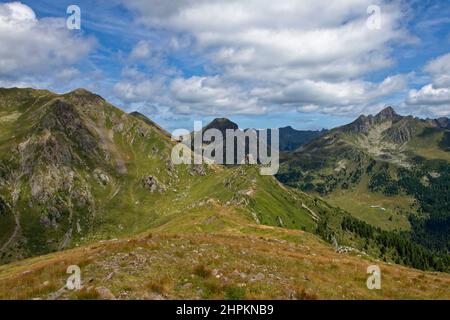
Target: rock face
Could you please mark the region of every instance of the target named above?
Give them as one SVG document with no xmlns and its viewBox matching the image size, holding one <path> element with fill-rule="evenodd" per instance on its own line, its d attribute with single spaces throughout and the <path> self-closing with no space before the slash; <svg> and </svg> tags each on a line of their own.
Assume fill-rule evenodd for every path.
<svg viewBox="0 0 450 320">
<path fill-rule="evenodd" d="M 206 171 L 204 167 L 201 165 L 192 165 L 189 170 L 189 174 L 193 176 L 204 176 L 206 175 Z"/>
<path fill-rule="evenodd" d="M 389 106 L 390 107 L 387 107 L 381 111 L 374 117 L 377 122 L 391 121 L 395 122 L 401 120 L 403 117 L 397 114 L 393 108 Z"/>
<path fill-rule="evenodd" d="M 152 193 L 156 192 L 163 193 L 164 193 L 166 189 L 164 185 L 159 182 L 159 181 L 156 177 L 149 175 L 147 176 L 142 177 L 142 183 L 143 187 Z"/>
<path fill-rule="evenodd" d="M 95 290 L 101 299 L 106 300 L 115 300 L 116 298 L 108 288 L 104 287 L 96 287 Z"/>
<path fill-rule="evenodd" d="M 94 171 L 94 175 L 98 182 L 103 185 L 107 185 L 110 184 L 111 180 L 111 178 L 104 172 L 99 169 L 95 169 Z"/>
<path fill-rule="evenodd" d="M 412 119 L 405 118 L 401 120 L 394 126 L 385 131 L 386 136 L 396 143 L 399 144 L 403 144 L 411 140 L 415 136 L 420 133 L 421 128 L 415 125 L 415 121 L 416 120 Z"/>
<path fill-rule="evenodd" d="M 395 123 L 403 119 L 403 117 L 397 114 L 392 107 L 388 107 L 379 112 L 376 116 L 370 115 L 368 116 L 362 115 L 356 119 L 353 123 L 342 127 L 343 131 L 355 133 L 368 133 L 375 125 L 380 124 L 384 122 L 391 121 L 389 122 Z"/>
</svg>

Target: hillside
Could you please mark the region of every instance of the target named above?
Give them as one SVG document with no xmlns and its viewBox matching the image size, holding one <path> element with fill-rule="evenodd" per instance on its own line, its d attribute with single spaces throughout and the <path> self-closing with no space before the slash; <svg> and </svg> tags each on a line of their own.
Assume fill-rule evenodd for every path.
<svg viewBox="0 0 450 320">
<path fill-rule="evenodd" d="M 109 104 L 101 97 L 81 89 L 62 95 L 28 89 L 3 89 L 0 93 L 0 101 L 3 124 L 0 135 L 0 189 L 2 216 L 0 223 L 0 235 L 1 261 L 5 262 L 68 248 L 98 239 L 134 234 L 183 216 L 208 201 L 214 201 L 223 206 L 234 208 L 249 219 L 263 224 L 305 229 L 311 231 L 315 229 L 314 217 L 302 204 L 314 207 L 313 199 L 295 191 L 287 191 L 271 177 L 260 177 L 255 167 L 226 168 L 215 166 L 173 166 L 170 160 L 170 153 L 173 145 L 165 131 L 143 116 L 135 114 L 129 115 Z"/>
<path fill-rule="evenodd" d="M 337 253 L 328 245 L 309 233 L 298 231 L 252 224 L 244 224 L 234 231 L 208 233 L 152 232 L 126 239 L 114 239 L 79 248 L 30 259 L 8 265 L 0 266 L 0 299 L 296 299 L 300 300 L 333 299 L 449 299 L 450 276 L 446 274 L 425 272 L 380 262 L 357 253 Z M 74 264 L 80 266 L 83 288 L 79 291 L 70 291 L 63 288 L 67 279 L 66 268 Z M 382 290 L 368 290 L 366 286 L 367 275 L 366 268 L 373 263 L 381 267 Z"/>
<path fill-rule="evenodd" d="M 386 230 L 400 230 L 409 231 L 414 241 L 434 250 L 448 251 L 450 247 L 450 203 L 449 199 L 450 171 L 450 153 L 448 147 L 448 138 L 450 134 L 448 127 L 448 119 L 442 118 L 436 120 L 415 118 L 411 116 L 400 116 L 389 106 L 375 116 L 361 116 L 352 123 L 332 130 L 288 156 L 282 166 L 278 179 L 287 184 L 305 191 L 320 194 L 333 204 L 342 208 L 368 223 Z"/>
</svg>

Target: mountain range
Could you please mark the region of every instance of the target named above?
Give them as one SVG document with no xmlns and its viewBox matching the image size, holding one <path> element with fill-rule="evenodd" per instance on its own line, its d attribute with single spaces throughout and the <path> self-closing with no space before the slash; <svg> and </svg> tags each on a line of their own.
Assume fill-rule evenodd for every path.
<svg viewBox="0 0 450 320">
<path fill-rule="evenodd" d="M 399 116 L 390 107 L 375 116 L 361 117 L 349 125 L 327 131 L 298 131 L 288 127 L 280 129 L 280 144 L 284 152 L 282 169 L 277 177 L 261 176 L 257 166 L 185 165 L 173 165 L 170 156 L 175 143 L 166 131 L 144 115 L 136 112 L 127 114 L 95 94 L 81 88 L 63 95 L 44 90 L 11 88 L 0 90 L 0 292 L 0 298 L 77 299 L 101 298 L 105 299 L 242 298 L 299 299 L 342 298 L 447 298 L 450 284 L 448 246 L 448 186 L 449 136 L 448 119 L 428 120 Z M 368 216 L 341 204 L 340 199 L 360 192 L 359 187 L 390 204 L 405 200 L 399 208 L 363 199 L 360 203 L 376 206 L 376 217 Z M 83 273 L 83 289 L 75 293 L 65 289 L 66 267 L 79 264 Z M 366 289 L 366 267 L 378 263 L 383 269 L 383 292 Z M 227 119 L 216 119 L 206 127 L 220 130 L 239 127 Z"/>
<path fill-rule="evenodd" d="M 305 145 L 287 158 L 278 177 L 283 183 L 324 196 L 330 202 L 343 208 L 364 221 L 387 230 L 397 230 L 411 231 L 414 240 L 432 249 L 448 251 L 450 247 L 450 204 L 449 200 L 450 170 L 449 162 L 450 158 L 449 147 L 450 133 L 447 118 L 433 119 L 421 119 L 410 116 L 402 116 L 397 114 L 391 106 L 374 116 L 361 116 L 350 124 L 330 130 L 327 134 Z"/>
</svg>

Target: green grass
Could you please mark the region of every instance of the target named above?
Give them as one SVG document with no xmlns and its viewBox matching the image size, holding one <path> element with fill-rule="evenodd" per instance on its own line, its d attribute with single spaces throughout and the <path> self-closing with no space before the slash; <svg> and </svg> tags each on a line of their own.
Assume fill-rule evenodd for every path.
<svg viewBox="0 0 450 320">
<path fill-rule="evenodd" d="M 410 225 L 408 219 L 409 214 L 417 212 L 417 209 L 414 204 L 414 200 L 410 197 L 402 195 L 388 197 L 384 195 L 372 192 L 366 189 L 364 180 L 353 189 L 347 190 L 337 190 L 324 198 L 335 206 L 339 207 L 344 210 L 350 213 L 357 218 L 362 220 L 374 226 L 379 227 L 385 230 L 410 230 Z M 381 208 L 372 208 L 372 206 L 378 206 Z M 385 210 L 380 209 L 385 208 Z"/>
</svg>

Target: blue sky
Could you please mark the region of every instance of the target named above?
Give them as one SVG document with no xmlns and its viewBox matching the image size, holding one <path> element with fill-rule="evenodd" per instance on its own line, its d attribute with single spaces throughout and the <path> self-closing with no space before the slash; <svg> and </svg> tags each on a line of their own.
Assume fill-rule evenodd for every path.
<svg viewBox="0 0 450 320">
<path fill-rule="evenodd" d="M 393 105 L 400 113 L 428 117 L 450 116 L 450 4 L 446 1 L 387 1 L 352 0 L 331 2 L 323 0 L 261 0 L 159 1 L 155 0 L 71 1 L 0 1 L 0 86 L 43 87 L 62 93 L 82 86 L 99 94 L 126 111 L 139 110 L 170 130 L 181 127 L 192 129 L 194 119 L 208 121 L 216 117 L 228 117 L 243 127 L 278 127 L 288 125 L 304 129 L 329 128 L 349 122 L 360 114 L 376 113 L 387 105 Z M 81 30 L 68 30 L 65 26 L 67 6 L 77 4 L 81 10 Z M 367 7 L 377 5 L 381 14 L 369 16 Z M 379 19 L 379 28 L 370 28 L 367 19 Z"/>
</svg>

